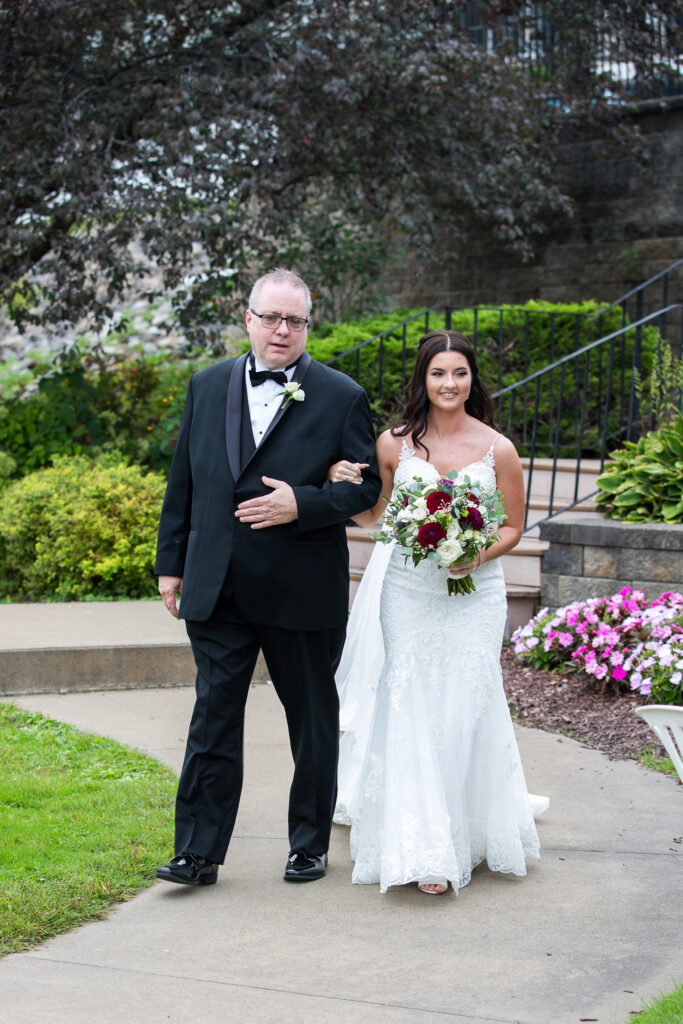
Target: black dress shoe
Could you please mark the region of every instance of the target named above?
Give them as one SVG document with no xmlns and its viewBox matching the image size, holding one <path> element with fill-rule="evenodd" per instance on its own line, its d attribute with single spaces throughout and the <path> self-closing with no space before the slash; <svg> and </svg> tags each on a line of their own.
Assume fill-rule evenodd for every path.
<svg viewBox="0 0 683 1024">
<path fill-rule="evenodd" d="M 318 879 L 325 875 L 328 858 L 326 854 L 310 856 L 301 852 L 292 851 L 289 856 L 283 878 L 287 881 L 308 881 Z"/>
<path fill-rule="evenodd" d="M 156 872 L 156 877 L 170 882 L 192 886 L 213 884 L 217 881 L 218 865 L 206 859 L 191 852 L 183 852 L 172 859 L 169 864 L 159 867 Z"/>
</svg>

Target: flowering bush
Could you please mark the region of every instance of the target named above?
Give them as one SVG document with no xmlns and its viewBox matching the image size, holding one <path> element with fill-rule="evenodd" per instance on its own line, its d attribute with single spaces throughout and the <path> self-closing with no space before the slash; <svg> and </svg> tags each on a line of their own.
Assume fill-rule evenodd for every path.
<svg viewBox="0 0 683 1024">
<path fill-rule="evenodd" d="M 552 613 L 545 607 L 523 627 L 518 628 L 511 637 L 515 651 L 538 668 L 572 668 L 590 677 L 602 686 L 636 691 L 658 703 L 683 704 L 683 594 L 668 591 L 648 604 L 642 592 L 627 587 L 608 598 L 596 598 L 570 604 Z"/>
</svg>

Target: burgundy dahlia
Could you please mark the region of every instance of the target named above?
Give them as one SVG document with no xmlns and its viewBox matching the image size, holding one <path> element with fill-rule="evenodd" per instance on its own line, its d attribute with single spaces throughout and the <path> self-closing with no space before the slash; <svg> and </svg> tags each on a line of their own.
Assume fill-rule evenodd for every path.
<svg viewBox="0 0 683 1024">
<path fill-rule="evenodd" d="M 470 508 L 468 511 L 466 516 L 459 520 L 461 526 L 465 529 L 469 528 L 477 530 L 481 530 L 483 528 L 484 522 L 483 516 L 479 510 L 475 508 Z"/>
<path fill-rule="evenodd" d="M 429 494 L 426 499 L 427 508 L 432 515 L 441 509 L 449 507 L 451 503 L 451 498 L 449 494 L 444 491 L 437 491 Z"/>
<path fill-rule="evenodd" d="M 442 526 L 437 523 L 428 523 L 419 528 L 417 535 L 417 539 L 420 545 L 424 548 L 435 550 L 440 540 L 446 537 L 446 531 Z"/>
</svg>

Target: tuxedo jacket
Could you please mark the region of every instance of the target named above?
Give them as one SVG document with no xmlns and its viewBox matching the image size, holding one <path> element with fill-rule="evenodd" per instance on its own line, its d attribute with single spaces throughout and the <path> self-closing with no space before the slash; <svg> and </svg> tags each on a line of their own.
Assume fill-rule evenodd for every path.
<svg viewBox="0 0 683 1024">
<path fill-rule="evenodd" d="M 376 504 L 381 488 L 369 402 L 363 389 L 348 377 L 311 359 L 305 351 L 299 359 L 294 377 L 305 391 L 305 399 L 279 408 L 258 448 L 253 447 L 249 409 L 244 382 L 246 355 L 212 365 L 191 377 L 160 519 L 155 573 L 183 577 L 180 617 L 203 622 L 211 616 L 229 570 L 236 605 L 247 621 L 294 630 L 326 629 L 344 624 L 348 613 L 348 553 L 344 526 L 349 517 Z M 288 482 L 294 490 L 299 517 L 291 523 L 254 530 L 233 515 L 240 502 L 271 492 L 262 481 L 263 475 Z M 361 484 L 328 482 L 329 465 L 341 459 L 369 463 Z M 245 430 L 250 433 L 245 447 Z"/>
</svg>

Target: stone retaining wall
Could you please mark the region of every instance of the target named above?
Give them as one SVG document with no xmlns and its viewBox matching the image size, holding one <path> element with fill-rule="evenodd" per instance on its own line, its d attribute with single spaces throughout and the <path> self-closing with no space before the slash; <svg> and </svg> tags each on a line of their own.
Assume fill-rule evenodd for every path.
<svg viewBox="0 0 683 1024">
<path fill-rule="evenodd" d="M 683 95 L 664 101 L 646 101 L 634 115 L 648 159 L 644 164 L 629 153 L 608 150 L 601 136 L 590 131 L 567 129 L 559 147 L 558 175 L 576 210 L 573 218 L 558 218 L 539 244 L 535 258 L 526 264 L 493 241 L 489 227 L 471 230 L 458 262 L 439 259 L 418 275 L 408 262 L 388 273 L 384 291 L 398 304 L 424 306 L 447 303 L 460 306 L 522 302 L 534 297 L 556 302 L 590 299 L 607 303 L 659 272 L 681 256 L 683 241 L 683 160 Z M 651 297 L 656 309 L 662 294 L 659 288 Z"/>
<path fill-rule="evenodd" d="M 543 556 L 541 576 L 541 604 L 553 608 L 563 606 L 574 601 L 609 595 L 628 585 L 643 591 L 649 600 L 668 590 L 683 592 L 683 525 L 625 523 L 613 520 L 589 521 L 578 515 L 540 524 L 541 539 L 551 542 Z"/>
</svg>

